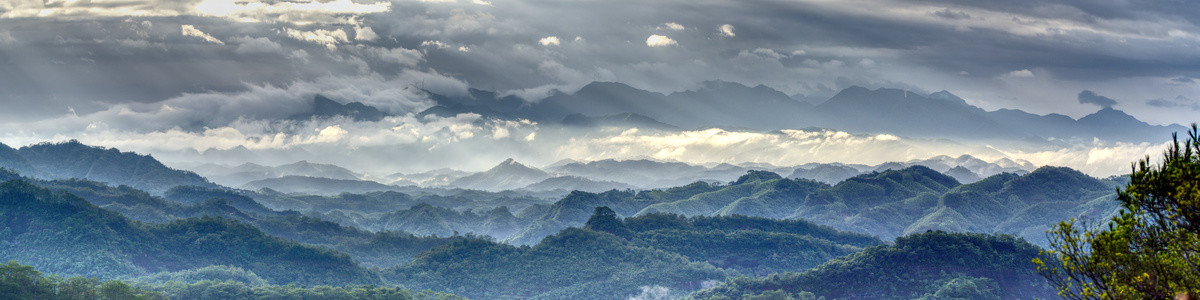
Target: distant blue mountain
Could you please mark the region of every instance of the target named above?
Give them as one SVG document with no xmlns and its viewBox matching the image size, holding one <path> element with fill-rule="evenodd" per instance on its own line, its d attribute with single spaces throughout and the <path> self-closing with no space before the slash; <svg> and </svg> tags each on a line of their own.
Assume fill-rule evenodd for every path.
<svg viewBox="0 0 1200 300">
<path fill-rule="evenodd" d="M 321 95 L 315 95 L 313 103 L 313 108 L 311 112 L 294 115 L 290 118 L 296 120 L 306 120 L 316 118 L 330 118 L 340 116 L 350 118 L 357 121 L 378 121 L 389 115 L 376 108 L 359 102 L 352 102 L 343 104 Z"/>
<path fill-rule="evenodd" d="M 859 133 L 886 133 L 912 137 L 1043 142 L 1048 140 L 1093 139 L 1134 142 L 1159 142 L 1172 132 L 1184 132 L 1186 127 L 1150 125 L 1116 109 L 1106 108 L 1078 120 L 1059 114 L 1038 115 L 1014 109 L 984 110 L 947 91 L 925 94 L 897 89 L 883 88 L 872 90 L 856 86 L 847 88 L 815 106 L 763 85 L 752 87 L 730 82 L 712 81 L 702 83 L 698 89 L 664 95 L 613 82 L 594 82 L 573 93 L 556 91 L 544 99 L 530 101 L 514 96 L 500 96 L 496 93 L 472 89 L 467 96 L 451 97 L 434 95 L 435 106 L 418 115 L 452 116 L 462 113 L 475 113 L 489 118 L 512 119 L 528 119 L 546 123 L 563 123 L 576 126 L 612 126 L 698 129 L 716 127 L 731 129 L 769 130 L 820 127 Z M 626 116 L 632 122 L 610 122 Z"/>
</svg>

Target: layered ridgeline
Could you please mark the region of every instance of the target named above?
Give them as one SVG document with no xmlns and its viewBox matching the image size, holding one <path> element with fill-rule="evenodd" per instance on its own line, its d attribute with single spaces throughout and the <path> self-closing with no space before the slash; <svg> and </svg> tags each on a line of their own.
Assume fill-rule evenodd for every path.
<svg viewBox="0 0 1200 300">
<path fill-rule="evenodd" d="M 177 186 L 216 186 L 193 172 L 171 169 L 152 157 L 129 152 L 121 152 L 115 149 L 88 146 L 73 140 L 62 143 L 43 143 L 15 149 L 0 143 L 0 167 L 12 170 L 27 176 L 49 179 L 85 179 L 104 182 L 114 185 L 125 185 L 154 193 L 160 193 Z"/>
<path fill-rule="evenodd" d="M 23 178 L 17 174 L 0 169 L 0 181 L 17 179 L 21 182 L 47 190 L 54 195 L 78 197 L 103 210 L 118 213 L 124 217 L 147 224 L 164 224 L 178 221 L 212 217 L 239 222 L 269 235 L 306 244 L 337 250 L 350 254 L 353 259 L 368 267 L 386 267 L 409 262 L 418 253 L 450 242 L 469 238 L 465 236 L 438 237 L 418 236 L 405 232 L 387 231 L 372 232 L 292 212 L 280 212 L 269 209 L 247 196 L 234 191 L 187 186 L 174 188 L 166 193 L 166 198 L 151 195 L 143 191 L 125 187 L 111 187 L 101 183 L 83 180 L 55 180 L 51 181 Z M 63 260 L 73 259 L 58 257 Z"/>
<path fill-rule="evenodd" d="M 622 299 L 637 294 L 642 287 L 655 286 L 668 289 L 680 294 L 704 287 L 732 274 L 762 274 L 805 270 L 833 258 L 857 252 L 864 247 L 882 244 L 879 240 L 865 235 L 843 232 L 798 220 L 777 220 L 739 216 L 686 218 L 681 216 L 656 214 L 622 220 L 608 207 L 595 208 L 584 228 L 568 228 L 546 238 L 534 245 L 520 247 L 480 240 L 458 242 L 423 253 L 411 264 L 385 270 L 384 279 L 410 287 L 426 288 L 479 298 L 590 299 Z"/>
<path fill-rule="evenodd" d="M 394 174 L 374 179 L 383 182 L 390 182 L 392 186 L 377 185 L 377 190 L 397 190 L 416 191 L 415 185 L 428 189 L 470 189 L 496 192 L 510 190 L 527 193 L 554 194 L 545 192 L 560 192 L 559 198 L 571 191 L 602 192 L 614 189 L 643 189 L 666 188 L 685 185 L 698 181 L 732 181 L 752 170 L 774 172 L 792 178 L 812 179 L 830 184 L 836 184 L 848 178 L 867 173 L 920 165 L 945 173 L 965 184 L 982 178 L 1006 172 L 1024 174 L 1036 168 L 1032 163 L 1004 158 L 990 162 L 966 155 L 956 157 L 942 156 L 898 162 L 889 162 L 876 165 L 827 163 L 812 163 L 796 166 L 779 166 L 757 163 L 698 165 L 678 162 L 643 159 L 623 160 L 608 159 L 585 162 L 567 159 L 539 168 L 533 167 L 508 159 L 487 170 L 473 173 L 445 169 L 413 174 Z M 264 188 L 297 190 L 285 185 L 243 186 L 252 189 Z M 351 190 L 354 186 L 349 185 L 344 189 L 332 187 L 322 195 Z M 312 181 L 311 186 L 321 186 L 318 182 Z M 404 185 L 406 189 L 395 186 Z"/>
<path fill-rule="evenodd" d="M 409 174 L 398 173 L 381 176 L 358 173 L 336 165 L 302 161 L 272 167 L 249 163 L 233 166 L 206 163 L 187 167 L 216 183 L 249 190 L 269 189 L 283 193 L 315 194 L 332 196 L 344 193 L 367 193 L 379 191 L 395 191 L 409 193 L 445 193 L 437 190 L 466 189 L 496 192 L 510 190 L 530 195 L 552 195 L 556 199 L 572 191 L 601 192 L 614 189 L 645 189 L 674 187 L 698 181 L 731 181 L 751 170 L 770 171 L 793 178 L 804 178 L 834 184 L 851 177 L 871 172 L 920 165 L 945 173 L 964 183 L 974 182 L 984 177 L 1006 172 L 1022 174 L 1035 168 L 1030 162 L 1002 159 L 990 162 L 967 155 L 956 157 L 942 156 L 898 162 L 889 162 L 876 165 L 825 163 L 810 163 L 798 166 L 779 166 L 757 163 L 698 165 L 676 162 L 644 159 L 624 160 L 607 159 L 585 162 L 567 159 L 539 168 L 525 165 L 510 158 L 487 170 L 473 173 L 448 169 L 441 169 Z"/>
<path fill-rule="evenodd" d="M 560 198 L 548 198 L 527 190 L 499 192 L 418 188 L 328 196 L 287 194 L 268 189 L 249 191 L 209 187 L 176 186 L 162 192 L 165 200 L 130 188 L 104 186 L 87 181 L 69 180 L 44 181 L 43 187 L 70 191 L 96 204 L 142 221 L 157 222 L 206 215 L 219 215 L 252 224 L 269 233 L 354 253 L 346 244 L 376 240 L 375 231 L 409 232 L 418 235 L 450 236 L 473 233 L 520 245 L 530 245 L 567 227 L 581 227 L 596 206 L 609 206 L 622 217 L 661 212 L 685 215 L 741 215 L 809 220 L 839 229 L 866 233 L 888 239 L 929 229 L 1017 234 L 1041 245 L 1044 241 L 1043 230 L 1060 220 L 1074 217 L 1086 219 L 1103 217 L 1116 210 L 1107 200 L 1119 182 L 1098 180 L 1067 168 L 1042 168 L 1026 174 L 1025 165 L 1010 161 L 988 162 L 965 156 L 956 158 L 944 157 L 874 166 L 848 165 L 800 166 L 792 175 L 802 171 L 832 175 L 859 174 L 835 183 L 781 177 L 773 172 L 749 170 L 738 166 L 698 167 L 684 164 L 647 161 L 564 162 L 549 169 L 585 173 L 594 176 L 622 176 L 621 167 L 650 172 L 641 176 L 653 176 L 655 166 L 682 173 L 705 174 L 700 170 L 743 173 L 729 183 L 697 182 L 670 188 L 635 191 L 622 188 L 600 193 L 574 192 Z M 455 180 L 462 182 L 533 182 L 560 178 L 510 160 L 490 170 Z M 68 143 L 56 145 L 83 153 L 116 153 L 124 157 L 140 157 L 150 162 L 109 165 L 113 173 L 131 173 L 145 165 L 162 165 L 151 158 L 113 150 Z M 318 172 L 356 176 L 341 168 L 304 162 L 272 168 L 297 172 Z M 958 184 L 985 174 L 1003 172 L 966 185 Z M 314 226 L 309 230 L 279 225 L 290 222 Z M 847 169 L 830 172 L 819 171 L 824 166 Z M 361 257 L 375 265 L 388 261 Z M 86 162 L 88 156 L 64 156 Z M 292 209 L 303 214 L 279 212 Z"/>
<path fill-rule="evenodd" d="M 934 231 L 897 238 L 894 244 L 869 248 L 853 255 L 832 260 L 805 272 L 776 274 L 763 277 L 734 277 L 716 287 L 689 295 L 687 299 L 816 299 L 820 297 L 827 299 L 1012 299 L 1057 298 L 1057 291 L 1029 265 L 1031 260 L 1039 256 L 1039 248 L 1021 240 L 1008 236 L 995 236 Z"/>
<path fill-rule="evenodd" d="M 336 165 L 313 163 L 303 160 L 295 163 L 275 166 L 267 166 L 251 163 L 246 163 L 235 166 L 227 166 L 209 163 L 194 166 L 190 169 L 218 184 L 235 187 L 244 185 L 252 181 L 289 176 L 296 176 L 322 178 L 341 180 L 360 180 L 362 175 Z"/>
<path fill-rule="evenodd" d="M 176 186 L 156 195 L 127 186 L 115 187 L 91 180 L 22 178 L 14 172 L 0 171 L 5 201 L 0 209 L 1 259 L 13 259 L 54 274 L 84 274 L 107 278 L 150 278 L 161 272 L 188 274 L 217 266 L 246 270 L 239 280 L 252 281 L 255 276 L 268 283 L 335 284 L 380 283 L 449 292 L 480 298 L 513 297 L 622 299 L 646 291 L 670 291 L 676 296 L 707 287 L 730 276 L 756 276 L 784 272 L 800 274 L 831 259 L 881 245 L 880 239 L 923 233 L 930 229 L 1018 234 L 1040 244 L 1044 227 L 1070 217 L 1097 218 L 1116 211 L 1110 200 L 1119 179 L 1099 180 L 1067 168 L 1043 167 L 1024 174 L 1000 173 L 963 186 L 954 178 L 925 166 L 897 163 L 832 184 L 784 177 L 769 171 L 750 171 L 728 183 L 702 181 L 666 189 L 575 192 L 553 202 L 518 192 L 421 189 L 412 194 L 390 191 L 330 196 L 285 194 L 268 190 L 250 191 L 208 186 Z M 963 276 L 926 278 L 896 286 L 922 286 L 921 295 L 964 286 L 1005 289 L 1010 275 L 948 271 Z M 929 260 L 930 265 L 955 263 L 952 255 Z M 791 292 L 823 292 L 816 287 Z M 944 165 L 962 166 L 947 159 Z"/>
<path fill-rule="evenodd" d="M 329 197 L 249 193 L 274 209 L 295 209 L 344 225 L 373 230 L 405 231 L 423 235 L 449 236 L 456 232 L 482 234 L 517 245 L 530 245 L 565 228 L 582 226 L 595 207 L 607 205 L 623 217 L 662 212 L 691 216 L 742 215 L 787 219 L 803 219 L 845 230 L 867 233 L 887 239 L 931 229 L 972 232 L 1017 234 L 1037 244 L 1044 244 L 1044 229 L 1060 220 L 1070 218 L 1092 219 L 1101 218 L 1117 210 L 1109 201 L 1120 181 L 1095 179 L 1069 168 L 1044 167 L 1027 173 L 1000 173 L 962 186 L 956 178 L 919 165 L 896 164 L 878 167 L 896 168 L 856 175 L 833 185 L 804 179 L 784 178 L 772 172 L 750 171 L 729 183 L 699 182 L 671 188 L 635 191 L 623 189 L 596 193 L 575 191 L 556 201 L 509 192 L 498 193 L 458 191 L 445 195 L 427 194 L 416 196 L 393 192 L 380 192 L 357 195 L 347 194 Z"/>
<path fill-rule="evenodd" d="M 528 119 L 546 123 L 554 123 L 633 127 L 648 129 L 697 128 L 747 128 L 759 130 L 793 129 L 814 126 L 859 133 L 887 133 L 915 137 L 1036 141 L 1075 139 L 1089 141 L 1095 138 L 1112 141 L 1161 142 L 1172 132 L 1181 132 L 1186 129 L 1179 125 L 1161 126 L 1148 124 L 1118 110 L 1106 108 L 1079 119 L 1057 114 L 1039 115 L 1011 109 L 985 111 L 946 91 L 929 94 L 886 88 L 871 90 L 856 86 L 847 88 L 817 105 L 792 98 L 781 92 L 762 85 L 750 87 L 734 82 L 704 82 L 699 89 L 666 95 L 638 89 L 621 83 L 593 82 L 572 93 L 555 92 L 543 99 L 522 99 L 511 95 L 501 97 L 498 93 L 471 89 L 467 95 L 453 97 L 434 95 L 436 105 L 419 115 L 451 116 L 462 113 L 475 113 L 489 118 Z"/>
<path fill-rule="evenodd" d="M 163 224 L 150 224 L 133 221 L 118 214 L 98 207 L 74 195 L 51 192 L 19 180 L 0 183 L 0 222 L 4 239 L 0 243 L 0 257 L 33 265 L 44 271 L 65 275 L 83 275 L 106 278 L 143 275 L 163 271 L 176 271 L 215 265 L 230 265 L 250 270 L 272 283 L 325 284 L 377 284 L 379 279 L 357 264 L 347 255 L 299 244 L 268 235 L 253 227 L 226 219 L 209 217 L 183 219 Z"/>
<path fill-rule="evenodd" d="M 1051 225 L 1067 218 L 1102 219 L 1116 212 L 1118 208 L 1111 200 L 1115 195 L 1115 188 L 1122 183 L 1117 180 L 1099 180 L 1068 168 L 1044 167 L 1024 175 L 1003 173 L 963 186 L 953 178 L 922 166 L 859 175 L 833 185 L 802 179 L 789 179 L 766 171 L 751 171 L 730 184 L 699 183 L 668 189 L 637 191 L 613 191 L 598 193 L 575 192 L 554 204 L 532 206 L 518 212 L 517 216 L 538 215 L 535 221 L 506 240 L 516 244 L 531 244 L 563 228 L 583 225 L 592 207 L 609 206 L 621 216 L 636 216 L 657 213 L 668 213 L 692 216 L 739 215 L 787 219 L 803 219 L 842 230 L 866 233 L 889 239 L 908 234 L 934 230 L 1016 234 L 1037 244 L 1045 244 L 1044 231 Z"/>
</svg>

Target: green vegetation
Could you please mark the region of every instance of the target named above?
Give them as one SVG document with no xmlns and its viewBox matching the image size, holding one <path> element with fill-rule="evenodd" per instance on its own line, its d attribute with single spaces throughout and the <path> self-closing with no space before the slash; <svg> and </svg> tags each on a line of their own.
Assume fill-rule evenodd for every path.
<svg viewBox="0 0 1200 300">
<path fill-rule="evenodd" d="M 653 214 L 621 220 L 615 211 L 606 207 L 597 207 L 583 228 L 569 228 L 546 238 L 536 245 L 518 247 L 479 240 L 466 240 L 435 249 L 419 256 L 413 264 L 390 269 L 384 275 L 389 281 L 415 287 L 446 291 L 471 297 L 527 297 L 557 299 L 623 299 L 637 293 L 640 287 L 657 286 L 671 290 L 688 291 L 700 288 L 705 281 L 721 279 L 730 274 L 764 274 L 808 269 L 830 259 L 858 252 L 862 247 L 880 245 L 881 241 L 865 235 L 842 232 L 800 220 L 775 220 L 758 217 L 735 216 L 686 218 L 679 215 Z"/>
<path fill-rule="evenodd" d="M 814 269 L 800 273 L 784 273 L 761 277 L 735 277 L 714 288 L 703 290 L 688 296 L 693 299 L 810 299 L 821 297 L 829 299 L 1026 299 L 1037 297 L 1052 297 L 1055 290 L 1030 266 L 1029 261 L 1038 256 L 1039 248 L 1012 236 L 932 231 L 899 238 L 891 245 L 873 247 L 847 257 L 831 260 Z"/>
<path fill-rule="evenodd" d="M 796 180 L 783 178 L 774 173 L 763 171 L 750 171 L 729 185 L 715 190 L 699 192 L 683 199 L 658 203 L 646 207 L 637 214 L 660 213 L 672 213 L 686 215 L 726 215 L 737 214 L 780 218 L 787 217 L 788 213 L 800 206 L 805 196 L 819 189 L 828 188 L 828 185 L 809 180 L 800 179 Z"/>
<path fill-rule="evenodd" d="M 210 187 L 215 185 L 193 172 L 177 170 L 167 167 L 152 157 L 128 152 L 84 145 L 74 140 L 62 143 L 44 143 L 23 147 L 15 151 L 0 151 L 8 154 L 0 154 L 0 166 L 9 167 L 22 174 L 45 178 L 58 179 L 78 178 L 106 182 L 115 185 L 126 185 L 153 193 L 161 193 L 175 186 L 193 185 Z"/>
<path fill-rule="evenodd" d="M 474 238 L 471 234 L 447 237 L 419 236 L 399 231 L 384 230 L 372 232 L 292 212 L 276 212 L 262 206 L 241 191 L 187 186 L 173 188 L 165 193 L 167 200 L 127 186 L 111 187 L 95 181 L 75 179 L 51 180 L 22 179 L 20 175 L 0 168 L 0 179 L 21 179 L 35 186 L 47 189 L 54 193 L 67 193 L 80 197 L 92 204 L 134 220 L 149 223 L 166 223 L 187 218 L 220 217 L 251 225 L 272 236 L 346 252 L 366 266 L 387 267 L 408 263 L 418 253 L 462 238 Z"/>
<path fill-rule="evenodd" d="M 148 224 L 130 220 L 113 212 L 102 209 L 70 194 L 55 194 L 20 180 L 13 180 L 0 185 L 0 258 L 17 260 L 56 274 L 92 276 L 102 278 L 143 275 L 151 272 L 184 270 L 212 265 L 231 265 L 254 271 L 273 283 L 328 284 L 340 285 L 378 283 L 376 276 L 359 266 L 346 254 L 305 246 L 267 235 L 251 226 L 221 218 L 207 217 L 183 219 L 163 224 Z"/>
<path fill-rule="evenodd" d="M 1195 124 L 1181 145 L 1177 137 L 1166 151 L 1160 164 L 1152 164 L 1149 157 L 1136 164 L 1125 188 L 1118 192 L 1117 201 L 1123 209 L 1104 227 L 1089 229 L 1073 220 L 1063 222 L 1050 231 L 1052 249 L 1048 252 L 1054 259 L 1036 260 L 1038 270 L 1056 286 L 1063 297 L 1074 299 L 1163 299 L 1186 293 L 1193 300 L 1200 291 L 1200 209 L 1200 131 Z"/>
<path fill-rule="evenodd" d="M 56 276 L 44 276 L 31 266 L 23 265 L 12 261 L 0 265 L 0 299 L 100 299 L 125 300 L 148 299 L 343 299 L 452 300 L 461 298 L 450 294 L 431 292 L 415 293 L 399 287 L 357 286 L 334 287 L 330 286 L 300 287 L 293 285 L 268 285 L 262 282 L 248 282 L 240 280 L 222 280 L 223 276 L 212 276 L 216 274 L 240 273 L 257 279 L 255 274 L 237 268 L 213 267 L 171 275 L 157 275 L 158 279 L 170 279 L 163 282 L 136 281 L 132 282 L 113 280 L 102 281 L 94 278 L 80 277 L 61 278 Z"/>
<path fill-rule="evenodd" d="M 385 271 L 385 278 L 394 283 L 400 283 L 410 287 L 445 291 L 469 297 L 491 298 L 602 299 L 622 299 L 637 293 L 638 287 L 652 284 L 683 289 L 694 289 L 703 281 L 720 279 L 726 276 L 724 272 L 708 264 L 692 262 L 677 254 L 651 248 L 638 247 L 621 238 L 608 233 L 576 228 L 571 228 L 545 239 L 538 245 L 518 247 L 480 240 L 467 240 L 450 244 L 422 254 L 411 264 Z"/>
<path fill-rule="evenodd" d="M 1127 189 L 1121 196 L 1123 201 L 1167 193 L 1164 186 L 1146 183 L 1157 174 L 1098 180 L 1067 168 L 1044 167 L 1026 175 L 1000 174 L 965 185 L 931 169 L 918 166 L 859 175 L 833 185 L 807 180 L 788 179 L 771 172 L 751 171 L 730 183 L 699 182 L 673 188 L 642 191 L 573 192 L 554 203 L 535 194 L 426 189 L 317 196 L 285 194 L 270 190 L 248 191 L 213 186 L 139 181 L 115 187 L 86 179 L 30 180 L 0 167 L 0 259 L 13 259 L 58 276 L 84 275 L 101 279 L 44 279 L 52 285 L 75 280 L 98 291 L 107 284 L 136 296 L 180 298 L 256 298 L 305 297 L 425 299 L 450 296 L 442 294 L 414 294 L 398 288 L 370 286 L 380 284 L 455 293 L 477 298 L 616 299 L 652 295 L 678 297 L 725 280 L 726 284 L 692 295 L 697 298 L 733 299 L 900 298 L 944 299 L 951 298 L 989 299 L 1043 297 L 1054 292 L 1028 263 L 1039 251 L 1020 237 L 1043 243 L 1039 233 L 1065 218 L 1100 219 L 1119 215 L 1113 189 L 1120 183 L 1143 184 L 1146 190 Z M 45 166 L 28 161 L 22 150 L 0 149 L 1 165 L 41 172 L 33 167 L 70 171 L 80 163 L 117 177 L 162 172 L 153 158 L 68 143 L 27 147 L 34 158 L 74 160 Z M 1161 269 L 1182 259 L 1168 256 L 1137 261 L 1156 268 L 1130 280 L 1192 280 L 1187 276 L 1162 277 Z M 1108 237 L 1107 254 L 1128 259 L 1133 256 L 1114 249 L 1146 237 L 1122 231 L 1124 235 L 1086 237 L 1091 240 Z M 1134 213 L 1120 214 L 1134 228 L 1153 215 L 1126 207 Z M 1157 230 L 1148 235 L 1179 237 L 1189 246 L 1199 238 L 1169 230 Z M 949 233 L 929 230 L 1012 233 L 1018 236 Z M 1186 249 L 1163 247 L 1167 254 L 1190 257 Z M 1176 284 L 1168 292 L 1192 291 L 1189 285 Z M 1083 243 L 1061 234 L 1057 243 Z M 161 196 L 145 192 L 137 186 L 153 186 Z M 886 247 L 877 236 L 897 239 Z M 1126 295 L 1162 295 L 1137 290 Z M 142 171 L 121 169 L 110 163 L 123 164 Z M 1074 249 L 1097 249 L 1095 243 Z M 1078 235 L 1073 226 L 1059 228 Z"/>
<path fill-rule="evenodd" d="M 681 254 L 693 261 L 703 261 L 718 267 L 733 270 L 743 274 L 766 274 L 790 271 L 802 271 L 834 258 L 858 252 L 864 247 L 880 245 L 881 241 L 868 235 L 837 231 L 831 228 L 800 220 L 778 220 L 737 215 L 712 217 L 700 216 L 686 218 L 679 215 L 661 214 L 651 214 L 622 220 L 600 221 L 603 216 L 599 213 L 588 222 L 587 228 L 605 231 L 592 223 L 607 223 L 609 228 L 615 227 L 629 233 L 616 235 L 625 237 L 635 244 Z"/>
<path fill-rule="evenodd" d="M 165 299 L 161 293 L 143 290 L 121 281 L 112 280 L 104 281 L 92 278 L 79 277 L 63 278 L 52 276 L 44 276 L 33 267 L 10 261 L 0 265 L 0 298 L 5 299 L 106 299 L 120 300 L 149 299 Z"/>
<path fill-rule="evenodd" d="M 1044 231 L 1061 220 L 1069 218 L 1103 219 L 1116 214 L 1119 208 L 1111 199 L 1115 197 L 1112 189 L 1123 179 L 1099 180 L 1069 168 L 1043 167 L 1025 175 L 1003 173 L 966 185 L 959 185 L 955 179 L 922 166 L 859 175 L 832 186 L 813 181 L 785 179 L 771 172 L 753 171 L 728 184 L 697 183 L 669 189 L 642 191 L 612 191 L 601 193 L 574 192 L 554 204 L 532 206 L 516 213 L 516 223 L 524 226 L 504 240 L 513 244 L 528 245 L 567 227 L 582 226 L 593 209 L 600 206 L 609 207 L 620 216 L 637 216 L 658 213 L 667 213 L 688 216 L 718 216 L 739 215 L 806 220 L 840 230 L 866 233 L 886 239 L 932 230 L 1015 234 L 1039 245 L 1046 245 Z"/>
</svg>

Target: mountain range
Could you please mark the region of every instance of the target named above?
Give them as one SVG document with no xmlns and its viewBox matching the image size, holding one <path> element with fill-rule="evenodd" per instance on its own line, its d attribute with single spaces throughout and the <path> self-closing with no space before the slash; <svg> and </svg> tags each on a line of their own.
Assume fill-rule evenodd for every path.
<svg viewBox="0 0 1200 300">
<path fill-rule="evenodd" d="M 730 182 L 752 170 L 760 170 L 786 174 L 791 178 L 803 178 L 834 184 L 851 177 L 869 172 L 918 166 L 924 166 L 952 176 L 963 183 L 970 183 L 985 177 L 1007 172 L 1023 174 L 1035 169 L 1030 162 L 1001 159 L 991 162 L 967 155 L 957 157 L 943 156 L 899 162 L 891 162 L 875 165 L 827 163 L 811 163 L 793 167 L 783 167 L 764 164 L 741 164 L 737 165 L 725 163 L 706 166 L 675 162 L 644 159 L 624 160 L 607 159 L 587 162 L 565 160 L 540 168 L 531 167 L 511 159 L 506 160 L 488 170 L 472 173 L 444 169 L 410 175 L 396 174 L 386 177 L 401 182 L 407 182 L 405 178 L 427 182 L 426 187 L 438 187 L 472 189 L 490 191 L 513 190 L 542 191 L 574 191 L 601 192 L 613 189 L 642 189 L 665 188 L 683 185 L 699 181 L 718 182 Z"/>
<path fill-rule="evenodd" d="M 763 165 L 694 165 L 646 160 L 589 162 L 565 161 L 547 166 L 551 173 L 508 160 L 491 169 L 454 180 L 483 187 L 475 190 L 407 187 L 394 190 L 315 195 L 231 189 L 203 181 L 198 185 L 160 183 L 151 186 L 167 191 L 155 193 L 78 178 L 32 178 L 0 168 L 0 233 L 0 257 L 15 259 L 54 274 L 80 274 L 105 278 L 146 276 L 158 272 L 185 273 L 215 266 L 239 268 L 271 284 L 334 285 L 385 284 L 456 293 L 479 298 L 520 297 L 555 299 L 625 299 L 650 285 L 669 290 L 677 297 L 702 289 L 695 297 L 721 299 L 723 295 L 778 295 L 874 298 L 880 291 L 860 285 L 829 285 L 827 279 L 849 282 L 869 282 L 905 296 L 1042 297 L 1053 294 L 1026 264 L 1045 242 L 1044 230 L 1063 219 L 1100 220 L 1118 212 L 1114 189 L 1123 184 L 1123 178 L 1095 179 L 1070 168 L 1042 167 L 1032 170 L 1023 162 L 948 156 L 876 165 L 813 164 L 790 169 Z M 696 181 L 688 184 L 656 189 L 612 189 L 597 193 L 576 190 L 558 198 L 539 198 L 527 189 L 497 191 L 488 181 L 527 187 L 559 178 L 568 179 L 554 185 L 602 182 L 577 180 L 559 172 L 619 175 L 623 167 L 647 174 L 667 173 L 742 172 L 733 180 Z M 40 165 L 47 159 L 59 160 L 49 166 L 87 165 L 108 170 L 101 174 L 137 174 L 137 170 L 163 165 L 151 157 L 73 143 L 38 145 L 34 156 L 13 148 L 0 148 L 3 164 L 32 170 L 74 170 Z M 805 178 L 786 178 L 771 170 L 799 173 L 824 169 L 841 170 L 815 173 L 851 176 L 833 184 Z M 171 174 L 195 174 L 162 167 L 149 170 Z M 339 180 L 328 178 L 287 176 L 276 179 Z M 965 184 L 949 174 L 977 180 Z M 299 170 L 339 169 L 295 167 Z"/>
<path fill-rule="evenodd" d="M 924 94 L 900 89 L 882 88 L 872 90 L 856 86 L 849 87 L 817 105 L 794 99 L 779 91 L 763 85 L 752 87 L 730 82 L 713 81 L 702 83 L 698 89 L 664 95 L 613 82 L 594 82 L 573 93 L 556 91 L 544 99 L 526 99 L 473 89 L 466 95 L 453 97 L 434 95 L 435 105 L 418 115 L 451 116 L 462 113 L 475 113 L 485 117 L 508 119 L 522 118 L 542 122 L 578 125 L 599 125 L 665 129 L 675 128 L 694 129 L 712 128 L 768 130 L 820 127 L 859 133 L 885 133 L 912 137 L 1043 142 L 1050 140 L 1089 140 L 1096 138 L 1112 141 L 1141 142 L 1161 142 L 1173 132 L 1182 132 L 1187 129 L 1178 125 L 1150 125 L 1110 106 L 1078 119 L 1058 114 L 1038 115 L 1014 109 L 984 110 L 947 91 Z"/>
<path fill-rule="evenodd" d="M 312 107 L 312 111 L 294 115 L 290 118 L 294 120 L 323 119 L 338 117 L 345 117 L 357 121 L 378 121 L 389 115 L 374 107 L 366 105 L 360 102 L 351 102 L 343 104 L 319 94 L 314 96 Z"/>
<path fill-rule="evenodd" d="M 229 186 L 241 186 L 253 181 L 291 176 L 315 177 L 342 180 L 360 180 L 362 176 L 352 171 L 336 165 L 313 163 L 303 160 L 297 162 L 272 167 L 251 163 L 246 163 L 232 167 L 223 165 L 208 163 L 189 168 L 218 184 Z"/>
</svg>

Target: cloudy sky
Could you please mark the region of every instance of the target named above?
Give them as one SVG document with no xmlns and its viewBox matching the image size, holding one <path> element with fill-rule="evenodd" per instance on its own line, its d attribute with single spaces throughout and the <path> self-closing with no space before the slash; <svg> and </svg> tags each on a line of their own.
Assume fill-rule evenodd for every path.
<svg viewBox="0 0 1200 300">
<path fill-rule="evenodd" d="M 591 81 L 616 81 L 652 91 L 668 92 L 694 89 L 701 81 L 718 80 L 767 85 L 787 93 L 822 98 L 848 86 L 893 87 L 922 92 L 948 90 L 985 109 L 1016 108 L 1039 114 L 1060 113 L 1077 118 L 1110 105 L 1152 124 L 1191 123 L 1200 111 L 1200 33 L 1200 4 L 1187 1 L 1054 1 L 670 0 L 648 1 L 534 0 L 427 0 L 421 1 L 331 0 L 0 0 L 0 130 L 0 141 L 17 145 L 68 138 L 147 151 L 196 151 L 240 145 L 260 149 L 338 142 L 338 146 L 365 147 L 400 145 L 433 151 L 429 139 L 443 138 L 452 142 L 482 138 L 536 141 L 539 125 L 471 120 L 419 120 L 406 115 L 432 106 L 423 90 L 450 95 L 464 94 L 468 86 L 536 99 L 556 90 L 572 91 Z M 274 122 L 303 110 L 315 93 L 370 104 L 400 116 L 375 124 Z M 653 134 L 609 133 L 596 141 L 624 136 L 629 143 L 655 136 L 678 141 L 712 132 Z M 639 149 L 628 145 L 605 150 L 555 150 L 558 155 L 595 157 Z M 1067 157 L 1067 149 L 1003 150 L 1032 158 Z M 1137 157 L 1158 146 L 1105 144 L 1102 149 L 1120 149 Z M 635 155 L 672 158 L 671 154 L 647 149 Z M 925 155 L 911 152 L 897 158 Z M 674 158 L 697 159 L 697 154 Z"/>
</svg>

